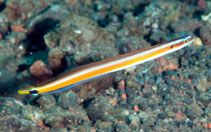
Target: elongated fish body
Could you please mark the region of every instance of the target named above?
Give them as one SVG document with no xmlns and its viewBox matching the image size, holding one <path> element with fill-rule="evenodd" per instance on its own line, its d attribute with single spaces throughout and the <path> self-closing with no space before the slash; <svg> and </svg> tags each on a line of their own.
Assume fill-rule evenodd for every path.
<svg viewBox="0 0 211 132">
<path fill-rule="evenodd" d="M 50 94 L 60 92 L 66 90 L 90 80 L 103 75 L 113 72 L 125 69 L 129 67 L 137 65 L 155 59 L 173 52 L 178 50 L 192 43 L 194 39 L 192 36 L 186 36 L 181 38 L 180 38 L 164 43 L 153 46 L 148 48 L 135 51 L 124 54 L 101 61 L 95 62 L 75 69 L 56 79 L 56 80 L 46 84 L 40 86 L 34 87 L 27 89 L 18 91 L 19 94 Z"/>
</svg>

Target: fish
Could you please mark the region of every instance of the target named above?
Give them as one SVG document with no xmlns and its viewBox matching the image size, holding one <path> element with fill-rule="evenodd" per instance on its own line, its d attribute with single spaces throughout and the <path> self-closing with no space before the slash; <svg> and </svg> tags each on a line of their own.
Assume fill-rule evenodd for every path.
<svg viewBox="0 0 211 132">
<path fill-rule="evenodd" d="M 52 94 L 64 91 L 79 85 L 96 78 L 103 76 L 107 74 L 125 69 L 134 66 L 150 61 L 165 55 L 169 54 L 185 47 L 192 43 L 194 41 L 194 37 L 190 35 L 189 35 L 179 38 L 163 43 L 159 44 L 146 48 L 130 52 L 123 54 L 110 58 L 104 60 L 91 63 L 74 69 L 61 76 L 58 76 L 55 80 L 48 83 L 36 86 L 32 86 L 26 89 L 22 89 L 18 90 L 18 94 L 31 94 L 35 95 L 40 94 Z"/>
</svg>

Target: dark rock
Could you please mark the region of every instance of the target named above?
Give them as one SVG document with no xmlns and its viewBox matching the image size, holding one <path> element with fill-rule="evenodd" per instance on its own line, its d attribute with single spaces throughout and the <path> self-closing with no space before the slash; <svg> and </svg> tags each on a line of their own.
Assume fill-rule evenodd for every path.
<svg viewBox="0 0 211 132">
<path fill-rule="evenodd" d="M 46 110 L 44 115 L 45 115 L 44 119 L 42 120 L 44 120 L 44 124 L 49 124 L 47 125 L 51 127 L 52 128 L 57 129 L 67 127 L 73 126 L 77 126 L 82 125 L 82 124 L 87 122 L 88 118 L 84 112 L 79 112 L 72 110 L 73 111 L 65 110 L 64 110 L 59 107 L 55 107 L 49 110 Z"/>
<path fill-rule="evenodd" d="M 143 120 L 143 124 L 146 126 L 152 127 L 154 125 L 154 121 L 150 118 L 144 118 Z"/>
<path fill-rule="evenodd" d="M 204 104 L 202 105 L 208 106 L 210 104 L 211 98 L 211 93 L 207 92 L 205 93 L 201 93 L 199 97 L 199 101 L 200 101 Z"/>
<path fill-rule="evenodd" d="M 158 114 L 158 118 L 163 119 L 165 119 L 166 115 L 167 115 L 166 112 L 165 112 Z"/>
<path fill-rule="evenodd" d="M 36 101 L 42 110 L 46 110 L 50 109 L 55 106 L 56 106 L 56 101 L 54 97 L 55 96 L 49 95 L 46 95 L 42 96 Z"/>
<path fill-rule="evenodd" d="M 58 102 L 59 106 L 60 106 L 64 109 L 76 107 L 79 102 L 78 100 L 78 96 L 73 92 L 71 91 L 69 91 L 65 93 L 59 97 Z"/>
<path fill-rule="evenodd" d="M 89 105 L 87 109 L 87 113 L 90 119 L 94 121 L 97 120 L 104 120 L 104 121 L 108 120 L 110 116 L 109 113 L 111 111 L 112 107 L 108 102 L 108 98 L 107 98 L 103 96 L 98 96 L 100 97 L 95 98 Z"/>
<path fill-rule="evenodd" d="M 126 124 L 122 123 L 123 124 L 116 124 L 114 127 L 115 132 L 129 132 L 130 130 L 128 126 Z"/>
</svg>

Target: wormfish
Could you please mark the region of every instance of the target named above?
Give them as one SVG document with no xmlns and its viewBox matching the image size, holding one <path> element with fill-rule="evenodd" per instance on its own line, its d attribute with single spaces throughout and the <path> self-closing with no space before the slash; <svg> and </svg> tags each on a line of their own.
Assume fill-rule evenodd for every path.
<svg viewBox="0 0 211 132">
<path fill-rule="evenodd" d="M 55 80 L 46 84 L 34 87 L 31 87 L 27 89 L 20 90 L 19 89 L 18 94 L 35 94 L 33 95 L 42 94 L 51 94 L 64 91 L 76 86 L 93 79 L 104 75 L 110 73 L 125 69 L 145 62 L 150 61 L 178 50 L 190 44 L 194 41 L 193 37 L 189 35 L 190 36 L 185 36 L 180 38 L 156 45 L 151 47 L 127 53 L 107 59 L 89 64 L 75 69 L 74 70 L 69 72 L 64 75 L 59 77 Z"/>
</svg>

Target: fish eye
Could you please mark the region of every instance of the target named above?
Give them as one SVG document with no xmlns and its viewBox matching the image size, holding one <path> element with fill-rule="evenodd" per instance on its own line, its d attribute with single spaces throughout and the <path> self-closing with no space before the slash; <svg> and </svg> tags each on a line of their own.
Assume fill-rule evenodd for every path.
<svg viewBox="0 0 211 132">
<path fill-rule="evenodd" d="M 184 40 L 184 43 L 187 43 L 187 40 Z"/>
<path fill-rule="evenodd" d="M 32 94 L 37 94 L 39 92 L 36 90 L 30 90 L 29 93 Z"/>
</svg>

